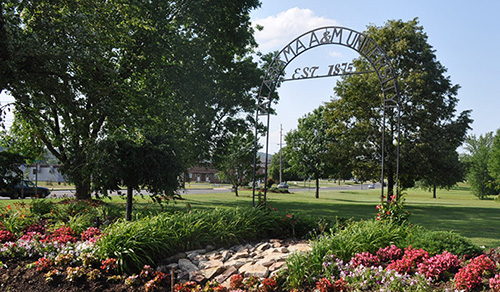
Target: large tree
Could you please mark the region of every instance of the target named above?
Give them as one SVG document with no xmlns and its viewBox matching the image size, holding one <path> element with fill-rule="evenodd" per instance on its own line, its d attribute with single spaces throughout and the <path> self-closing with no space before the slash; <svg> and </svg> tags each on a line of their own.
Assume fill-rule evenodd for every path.
<svg viewBox="0 0 500 292">
<path fill-rule="evenodd" d="M 92 152 L 91 166 L 93 170 L 92 175 L 92 183 L 94 190 L 106 195 L 108 190 L 117 191 L 123 186 L 127 186 L 127 198 L 126 219 L 130 221 L 132 217 L 132 201 L 133 191 L 140 191 L 145 189 L 151 193 L 154 199 L 160 202 L 164 199 L 168 200 L 177 196 L 176 191 L 179 187 L 183 169 L 183 161 L 179 154 L 178 148 L 172 138 L 165 135 L 155 134 L 140 135 L 134 139 L 130 137 L 109 136 L 98 142 Z"/>
<path fill-rule="evenodd" d="M 437 186 L 444 186 L 452 184 L 460 180 L 460 176 L 446 172 L 448 165 L 455 165 L 457 161 L 456 149 L 463 141 L 470 124 L 469 110 L 456 114 L 458 85 L 453 85 L 449 77 L 445 75 L 447 70 L 437 59 L 432 47 L 427 41 L 428 37 L 416 19 L 406 22 L 400 20 L 387 22 L 384 26 L 379 27 L 372 25 L 364 32 L 376 41 L 387 53 L 398 76 L 400 90 L 401 136 L 400 145 L 401 155 L 400 184 L 403 188 L 412 186 L 416 180 L 424 179 Z M 380 82 L 375 74 L 346 76 L 337 83 L 335 90 L 337 98 L 328 103 L 328 119 L 332 133 L 340 138 L 344 146 L 338 149 L 346 153 L 345 157 L 350 157 L 355 176 L 361 175 L 365 179 L 379 179 L 382 147 L 383 109 L 381 97 L 382 95 Z M 395 183 L 398 118 L 397 111 L 390 108 L 386 110 L 385 172 L 389 193 L 393 192 Z M 356 70 L 364 71 L 372 69 L 367 61 L 361 58 L 355 61 Z"/>
<path fill-rule="evenodd" d="M 191 153 L 191 161 L 208 155 L 214 135 L 243 124 L 241 112 L 250 111 L 254 103 L 249 90 L 258 84 L 259 71 L 248 54 L 254 44 L 249 19 L 249 11 L 260 4 L 257 0 L 223 2 L 214 0 L 129 2 L 117 1 L 67 1 L 57 0 L 13 1 L 1 2 L 0 32 L 3 36 L 0 45 L 0 73 L 11 78 L 3 79 L 0 90 L 6 89 L 15 99 L 16 113 L 32 126 L 33 132 L 60 161 L 65 175 L 76 184 L 78 199 L 89 199 L 91 182 L 90 151 L 98 140 L 124 130 L 132 138 L 138 132 L 160 130 L 183 142 L 186 156 Z"/>
<path fill-rule="evenodd" d="M 315 197 L 319 199 L 319 179 L 328 177 L 333 171 L 331 162 L 329 149 L 334 142 L 333 137 L 327 132 L 328 125 L 323 116 L 326 109 L 322 106 L 298 120 L 298 129 L 290 131 L 285 137 L 286 146 L 283 150 L 289 162 L 291 168 L 307 177 L 313 178 L 316 182 L 316 188 Z"/>
<path fill-rule="evenodd" d="M 252 180 L 253 176 L 254 148 L 255 138 L 251 131 L 241 133 L 231 134 L 219 148 L 216 155 L 214 157 L 214 166 L 218 171 L 217 175 L 220 180 L 229 182 L 233 187 L 236 196 L 238 196 L 238 190 L 239 186 L 247 185 Z"/>
</svg>

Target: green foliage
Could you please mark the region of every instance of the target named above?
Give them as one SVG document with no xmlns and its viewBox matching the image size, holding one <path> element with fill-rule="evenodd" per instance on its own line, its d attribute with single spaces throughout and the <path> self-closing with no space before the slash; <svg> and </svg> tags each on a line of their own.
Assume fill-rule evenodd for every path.
<svg viewBox="0 0 500 292">
<path fill-rule="evenodd" d="M 402 194 L 399 198 L 395 198 L 397 197 L 392 195 L 390 201 L 384 200 L 381 204 L 377 205 L 378 213 L 376 219 L 384 223 L 388 222 L 397 224 L 401 225 L 407 221 L 411 213 L 407 211 L 404 205 L 405 198 Z"/>
<path fill-rule="evenodd" d="M 175 150 L 191 164 L 209 157 L 215 143 L 229 131 L 246 126 L 255 109 L 255 97 L 251 90 L 259 85 L 262 72 L 250 55 L 255 45 L 249 12 L 259 6 L 258 0 L 242 1 L 173 1 L 133 2 L 91 0 L 87 2 L 48 1 L 43 0 L 26 3 L 17 1 L 3 1 L 0 9 L 0 56 L 0 91 L 5 90 L 15 98 L 15 113 L 30 127 L 29 135 L 37 138 L 62 164 L 61 170 L 76 186 L 78 199 L 89 199 L 92 173 L 91 158 L 97 142 L 118 132 L 125 132 L 125 136 L 134 137 L 136 133 L 154 132 L 167 133 L 183 146 Z"/>
<path fill-rule="evenodd" d="M 167 257 L 181 251 L 202 248 L 209 244 L 217 246 L 226 246 L 267 237 L 278 237 L 303 236 L 314 227 L 314 220 L 308 219 L 303 219 L 296 215 L 292 218 L 264 208 L 265 209 L 256 208 L 242 209 L 238 208 L 230 209 L 215 209 L 207 211 L 198 211 L 167 213 L 139 218 L 133 222 L 119 221 L 106 229 L 103 238 L 97 243 L 99 255 L 104 258 L 109 257 L 117 258 L 122 268 L 127 271 L 134 271 L 140 269 L 146 264 L 154 264 L 160 254 Z"/>
<path fill-rule="evenodd" d="M 492 148 L 494 140 L 493 133 L 491 132 L 478 136 L 473 135 L 469 136 L 464 147 L 467 152 L 462 158 L 467 167 L 467 180 L 470 185 L 473 194 L 480 199 L 484 199 L 490 196 L 497 195 L 498 191 L 494 187 L 492 183 L 494 179 L 490 174 L 488 168 L 488 164 L 490 163 Z"/>
<path fill-rule="evenodd" d="M 328 151 L 335 142 L 335 137 L 328 133 L 328 124 L 325 120 L 324 115 L 325 111 L 325 107 L 321 106 L 312 112 L 299 120 L 297 129 L 290 132 L 284 137 L 287 145 L 283 150 L 285 156 L 288 160 L 291 170 L 301 174 L 306 177 L 310 177 L 316 180 L 316 198 L 319 198 L 319 190 L 318 179 L 341 173 L 343 169 L 340 166 L 335 169 L 332 157 L 337 157 Z"/>
<path fill-rule="evenodd" d="M 30 214 L 29 209 L 27 205 L 23 203 L 15 203 L 12 205 L 7 205 L 5 213 L 0 213 L 0 227 L 11 232 L 16 235 L 21 234 L 23 229 L 28 226 L 34 223 L 38 219 Z"/>
<path fill-rule="evenodd" d="M 239 186 L 248 185 L 252 180 L 253 174 L 255 147 L 255 139 L 253 134 L 247 131 L 246 133 L 237 133 L 229 137 L 219 146 L 214 159 L 214 166 L 219 171 L 217 175 L 221 181 L 229 182 L 234 188 L 236 197 L 238 194 L 238 190 Z M 260 149 L 260 144 L 256 146 Z"/>
<path fill-rule="evenodd" d="M 50 215 L 59 213 L 57 205 L 53 203 L 53 201 L 47 199 L 43 199 L 35 198 L 37 199 L 32 199 L 30 208 L 30 212 L 37 216 L 41 218 L 44 218 L 50 216 Z"/>
<path fill-rule="evenodd" d="M 21 155 L 4 151 L 0 151 L 0 191 L 3 189 L 12 189 L 16 184 L 20 183 L 23 176 L 22 171 L 18 168 L 23 162 L 24 158 Z"/>
<path fill-rule="evenodd" d="M 413 233 L 412 232 L 407 240 L 408 244 L 415 248 L 421 248 L 427 251 L 431 255 L 441 254 L 443 251 L 447 251 L 455 255 L 472 257 L 473 256 L 481 253 L 481 249 L 477 246 L 473 244 L 466 238 L 451 231 L 432 231 L 421 228 L 416 228 Z"/>
<path fill-rule="evenodd" d="M 492 146 L 490 155 L 490 159 L 488 162 L 488 169 L 494 181 L 493 184 L 500 192 L 500 129 L 498 129 L 494 138 L 494 140 Z"/>
<path fill-rule="evenodd" d="M 462 143 L 471 122 L 469 110 L 456 114 L 458 85 L 454 85 L 446 74 L 446 69 L 437 59 L 435 51 L 428 42 L 428 38 L 417 18 L 405 22 L 401 20 L 390 20 L 380 27 L 369 25 L 365 33 L 376 41 L 386 53 L 398 75 L 400 94 L 401 135 L 400 140 L 400 183 L 403 188 L 411 187 L 416 180 L 425 180 L 430 184 L 444 187 L 453 185 L 461 179 L 455 171 L 458 164 L 458 156 L 455 151 Z M 344 76 L 337 84 L 335 91 L 336 98 L 327 104 L 327 117 L 331 134 L 340 140 L 335 150 L 338 154 L 348 159 L 355 176 L 365 181 L 372 180 L 379 180 L 381 155 L 383 111 L 381 100 L 380 80 L 374 75 L 363 75 Z M 396 111 L 389 109 L 386 113 L 385 154 L 385 169 L 389 192 L 393 190 L 396 180 L 396 146 L 392 142 L 397 136 L 398 120 Z M 372 66 L 365 59 L 361 58 L 355 61 L 357 71 L 371 70 Z"/>
<path fill-rule="evenodd" d="M 290 256 L 287 260 L 288 271 L 285 275 L 290 288 L 300 288 L 314 285 L 314 280 L 324 276 L 325 271 L 323 265 L 326 256 L 333 255 L 347 263 L 356 253 L 368 252 L 375 254 L 379 248 L 384 248 L 393 244 L 401 248 L 411 246 L 415 248 L 422 248 L 432 255 L 448 251 L 459 256 L 466 255 L 471 256 L 478 253 L 480 249 L 462 236 L 449 232 L 430 231 L 424 228 L 407 224 L 382 223 L 376 220 L 351 222 L 342 229 L 334 228 L 329 233 L 312 242 L 312 251 L 307 254 L 297 254 Z"/>
</svg>

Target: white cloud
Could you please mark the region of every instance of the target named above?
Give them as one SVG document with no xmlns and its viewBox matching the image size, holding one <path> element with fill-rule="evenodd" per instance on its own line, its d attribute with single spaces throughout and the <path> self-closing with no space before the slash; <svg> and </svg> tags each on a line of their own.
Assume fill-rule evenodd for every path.
<svg viewBox="0 0 500 292">
<path fill-rule="evenodd" d="M 317 16 L 311 9 L 302 9 L 295 7 L 283 12 L 282 12 L 275 16 L 270 16 L 263 19 L 258 19 L 254 21 L 254 25 L 260 25 L 265 28 L 261 31 L 256 30 L 255 37 L 261 51 L 266 52 L 280 49 L 297 37 L 313 29 L 325 26 L 336 26 L 340 24 L 335 20 Z"/>
<path fill-rule="evenodd" d="M 340 59 L 344 57 L 344 56 L 341 52 L 333 51 L 329 53 L 329 57 L 330 56 L 336 59 Z"/>
</svg>

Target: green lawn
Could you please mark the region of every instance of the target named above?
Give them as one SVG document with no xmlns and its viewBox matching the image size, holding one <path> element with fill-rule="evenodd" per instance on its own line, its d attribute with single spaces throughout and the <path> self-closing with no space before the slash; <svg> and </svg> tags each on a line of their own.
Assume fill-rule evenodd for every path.
<svg viewBox="0 0 500 292">
<path fill-rule="evenodd" d="M 500 204 L 491 199 L 485 200 L 480 200 L 473 196 L 466 186 L 462 185 L 449 191 L 439 190 L 437 199 L 433 199 L 431 193 L 417 189 L 407 191 L 406 204 L 411 214 L 410 221 L 432 230 L 452 230 L 469 238 L 478 245 L 483 245 L 488 248 L 500 246 Z M 320 199 L 314 199 L 314 189 L 310 191 L 287 194 L 268 193 L 268 203 L 282 213 L 299 213 L 310 216 L 332 218 L 340 217 L 345 218 L 353 218 L 357 220 L 374 218 L 376 214 L 376 206 L 379 202 L 380 190 L 340 191 L 320 191 Z M 240 191 L 240 197 L 235 197 L 235 193 L 197 194 L 183 195 L 184 200 L 179 200 L 171 204 L 166 208 L 184 210 L 189 206 L 193 209 L 200 209 L 240 207 L 252 207 L 251 191 Z M 150 204 L 148 199 L 137 196 L 134 208 L 136 212 L 147 212 L 158 207 Z M 0 200 L 0 209 L 16 201 L 10 200 Z M 115 196 L 111 202 L 124 206 L 124 200 Z M 24 201 L 29 204 L 29 199 Z"/>
<path fill-rule="evenodd" d="M 432 230 L 452 230 L 469 238 L 478 245 L 483 245 L 488 248 L 500 246 L 500 204 L 491 199 L 487 200 L 479 200 L 471 194 L 467 187 L 461 186 L 449 191 L 443 190 L 438 190 L 438 199 L 433 199 L 431 193 L 425 191 L 414 189 L 407 191 L 406 204 L 411 214 L 410 221 Z M 268 201 L 270 205 L 282 212 L 293 212 L 312 216 L 333 218 L 338 217 L 359 219 L 367 219 L 376 217 L 376 206 L 379 202 L 380 190 L 344 191 L 321 191 L 319 199 L 314 199 L 314 190 L 306 192 L 299 192 L 291 194 L 278 194 L 272 193 L 268 194 Z M 184 200 L 170 206 L 175 209 L 185 209 L 188 203 L 194 209 L 199 209 L 219 207 L 248 207 L 252 205 L 251 191 L 240 191 L 240 197 L 236 198 L 233 193 L 183 195 Z"/>
</svg>

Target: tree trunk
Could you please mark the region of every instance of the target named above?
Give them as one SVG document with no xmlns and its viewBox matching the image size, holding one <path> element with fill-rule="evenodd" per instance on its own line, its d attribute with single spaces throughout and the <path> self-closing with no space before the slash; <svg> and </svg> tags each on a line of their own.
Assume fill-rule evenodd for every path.
<svg viewBox="0 0 500 292">
<path fill-rule="evenodd" d="M 315 197 L 316 199 L 319 198 L 319 178 L 316 178 L 316 192 Z"/>
<path fill-rule="evenodd" d="M 437 198 L 436 195 L 436 186 L 434 183 L 433 188 L 433 198 L 436 199 Z"/>
<path fill-rule="evenodd" d="M 235 196 L 238 197 L 239 197 L 238 192 L 238 186 L 233 186 L 235 191 Z"/>
<path fill-rule="evenodd" d="M 127 194 L 126 211 L 126 219 L 127 221 L 131 221 L 132 219 L 132 206 L 133 190 L 131 187 L 127 187 Z"/>
<path fill-rule="evenodd" d="M 75 182 L 76 194 L 76 198 L 79 200 L 91 200 L 90 185 L 90 183 L 80 179 L 79 181 Z"/>
</svg>

